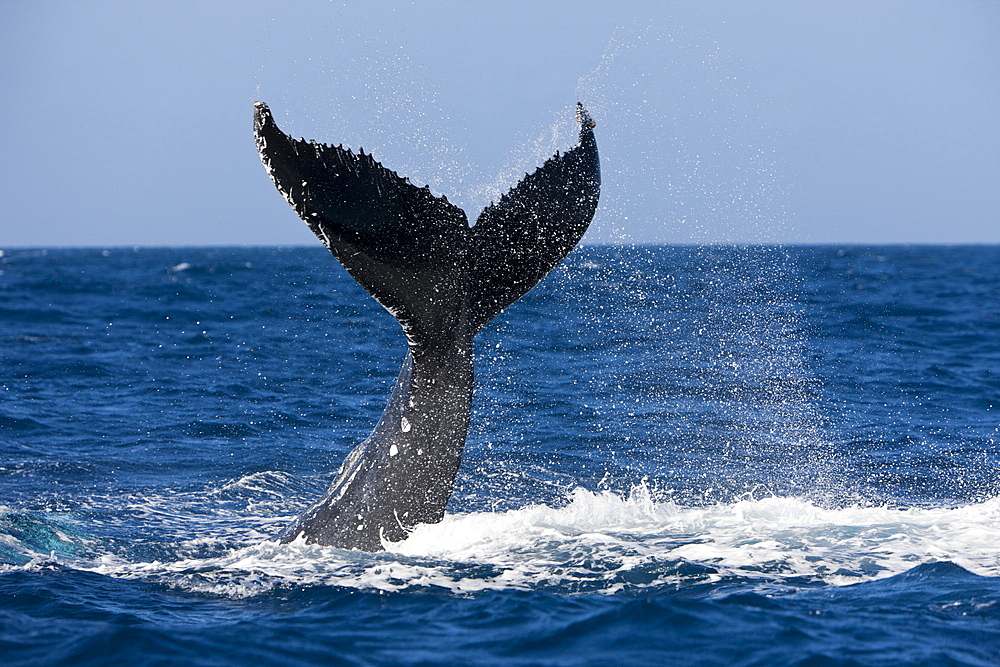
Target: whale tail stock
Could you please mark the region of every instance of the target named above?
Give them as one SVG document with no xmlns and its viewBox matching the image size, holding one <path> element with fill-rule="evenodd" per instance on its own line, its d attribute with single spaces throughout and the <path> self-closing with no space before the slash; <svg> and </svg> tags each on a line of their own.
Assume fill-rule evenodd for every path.
<svg viewBox="0 0 1000 667">
<path fill-rule="evenodd" d="M 369 153 L 292 138 L 279 130 L 266 104 L 255 103 L 254 133 L 261 159 L 277 189 L 350 274 L 399 321 L 410 345 L 395 390 L 374 432 L 347 457 L 327 495 L 303 515 L 283 535 L 286 542 L 301 536 L 310 542 L 372 551 L 405 537 L 407 530 L 416 524 L 440 521 L 450 498 L 468 428 L 473 376 L 471 340 L 489 321 L 531 289 L 575 247 L 589 225 L 597 206 L 600 187 L 600 169 L 592 122 L 579 104 L 580 144 L 564 154 L 556 154 L 483 211 L 472 228 L 463 210 L 380 165 Z"/>
</svg>

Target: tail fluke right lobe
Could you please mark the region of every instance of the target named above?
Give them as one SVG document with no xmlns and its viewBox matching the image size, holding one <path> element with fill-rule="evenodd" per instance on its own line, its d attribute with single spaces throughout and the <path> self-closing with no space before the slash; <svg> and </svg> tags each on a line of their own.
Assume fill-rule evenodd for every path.
<svg viewBox="0 0 1000 667">
<path fill-rule="evenodd" d="M 573 249 L 586 231 L 595 213 L 600 191 L 600 166 L 592 122 L 579 104 L 578 115 L 581 125 L 579 145 L 563 155 L 558 153 L 481 213 L 473 230 L 470 252 L 470 319 L 475 333 L 502 311 L 529 291 Z"/>
</svg>

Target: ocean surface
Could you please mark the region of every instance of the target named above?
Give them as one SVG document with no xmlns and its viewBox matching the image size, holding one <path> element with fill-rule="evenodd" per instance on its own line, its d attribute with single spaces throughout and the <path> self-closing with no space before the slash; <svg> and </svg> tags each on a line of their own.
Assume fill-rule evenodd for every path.
<svg viewBox="0 0 1000 667">
<path fill-rule="evenodd" d="M 399 326 L 320 248 L 7 249 L 0 257 L 0 664 L 367 665 L 998 665 L 1000 649 L 1000 246 L 688 247 L 583 247 L 477 337 L 477 379 L 470 437 L 448 516 L 378 555 L 275 541 L 278 531 L 325 490 L 345 453 L 368 434 L 387 400 L 406 350 Z"/>
</svg>

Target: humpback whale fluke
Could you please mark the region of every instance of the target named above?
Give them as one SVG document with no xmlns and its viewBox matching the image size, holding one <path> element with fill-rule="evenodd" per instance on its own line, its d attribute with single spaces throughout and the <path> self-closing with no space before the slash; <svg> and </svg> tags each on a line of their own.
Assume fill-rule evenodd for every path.
<svg viewBox="0 0 1000 667">
<path fill-rule="evenodd" d="M 381 550 L 387 542 L 401 540 L 415 524 L 440 522 L 452 492 L 468 430 L 473 380 L 472 339 L 488 322 L 531 289 L 575 247 L 592 220 L 599 198 L 600 172 L 592 120 L 578 103 L 579 145 L 564 154 L 556 154 L 483 211 L 472 228 L 461 209 L 380 165 L 369 153 L 289 137 L 278 128 L 266 104 L 256 102 L 254 123 L 255 139 L 262 162 L 280 193 L 353 277 L 400 322 L 408 342 L 408 351 L 389 403 L 371 435 L 348 454 L 327 494 L 293 523 L 280 538 L 286 543 L 302 537 L 308 542 L 367 551 Z"/>
</svg>

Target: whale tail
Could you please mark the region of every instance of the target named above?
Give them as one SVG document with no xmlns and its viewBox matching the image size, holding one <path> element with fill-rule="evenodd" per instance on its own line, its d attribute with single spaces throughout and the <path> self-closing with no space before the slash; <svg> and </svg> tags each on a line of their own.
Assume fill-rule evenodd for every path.
<svg viewBox="0 0 1000 667">
<path fill-rule="evenodd" d="M 529 291 L 563 259 L 585 233 L 596 210 L 600 187 L 600 169 L 592 121 L 579 104 L 580 144 L 564 154 L 556 154 L 483 211 L 470 230 L 466 214 L 457 206 L 387 169 L 362 150 L 357 154 L 343 147 L 293 139 L 278 128 L 266 104 L 255 103 L 255 137 L 261 159 L 279 192 L 357 281 L 400 322 L 413 349 L 433 349 L 444 333 L 473 336 L 490 320 Z"/>
<path fill-rule="evenodd" d="M 540 281 L 573 248 L 585 232 L 597 207 L 601 175 L 592 123 L 580 106 L 580 144 L 565 154 L 557 154 L 483 211 L 472 229 L 463 210 L 402 178 L 361 151 L 290 138 L 277 127 L 266 104 L 255 104 L 255 139 L 263 163 L 280 193 L 347 270 L 377 300 L 398 319 L 408 339 L 409 350 L 393 394 L 372 434 L 347 456 L 327 495 L 294 522 L 281 538 L 287 542 L 302 537 L 308 542 L 374 551 L 403 538 L 415 524 L 440 521 L 452 492 L 468 429 L 473 377 L 471 340 L 481 328 Z"/>
</svg>

